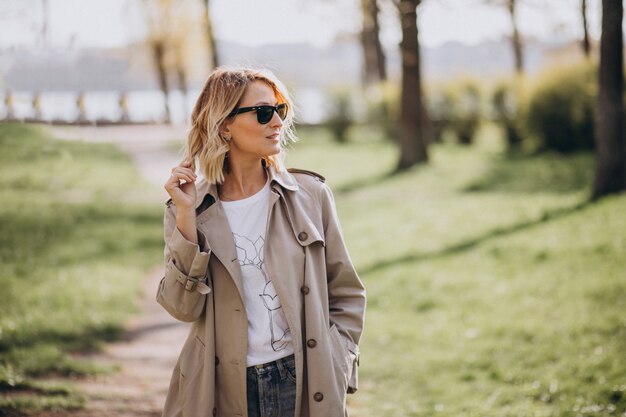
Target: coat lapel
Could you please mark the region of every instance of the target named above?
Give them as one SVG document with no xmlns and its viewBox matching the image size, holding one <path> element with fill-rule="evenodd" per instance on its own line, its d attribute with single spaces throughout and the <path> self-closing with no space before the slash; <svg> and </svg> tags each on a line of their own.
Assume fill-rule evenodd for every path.
<svg viewBox="0 0 626 417">
<path fill-rule="evenodd" d="M 212 252 L 228 271 L 236 286 L 243 304 L 244 298 L 242 273 L 238 262 L 236 249 L 230 227 L 223 207 L 218 198 L 217 186 L 203 180 L 197 184 L 196 210 L 198 226 L 206 237 Z M 279 198 L 284 198 L 284 190 L 297 191 L 299 187 L 294 177 L 286 171 L 278 172 L 271 166 L 266 168 L 272 188 L 275 192 L 270 193 L 270 211 Z"/>
<path fill-rule="evenodd" d="M 212 252 L 224 266 L 232 278 L 236 286 L 242 301 L 244 300 L 243 285 L 243 281 L 232 234 L 225 212 L 221 203 L 217 197 L 217 188 L 215 184 L 209 184 L 205 182 L 198 185 L 196 203 L 196 208 L 201 210 L 201 206 L 206 205 L 207 195 L 211 195 L 212 203 L 200 213 L 197 214 L 197 223 L 199 228 L 206 237 Z"/>
</svg>

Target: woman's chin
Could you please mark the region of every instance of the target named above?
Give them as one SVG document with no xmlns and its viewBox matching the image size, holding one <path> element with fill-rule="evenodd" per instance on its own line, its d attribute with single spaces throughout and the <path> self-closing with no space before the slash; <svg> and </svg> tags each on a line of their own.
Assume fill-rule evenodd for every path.
<svg viewBox="0 0 626 417">
<path fill-rule="evenodd" d="M 280 141 L 278 141 L 269 149 L 268 150 L 265 156 L 272 156 L 280 153 L 281 150 Z"/>
</svg>

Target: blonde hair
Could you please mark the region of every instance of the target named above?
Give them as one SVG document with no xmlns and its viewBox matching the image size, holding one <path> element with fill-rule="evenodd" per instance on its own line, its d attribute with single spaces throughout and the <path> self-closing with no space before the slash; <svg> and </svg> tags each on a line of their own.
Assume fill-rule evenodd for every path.
<svg viewBox="0 0 626 417">
<path fill-rule="evenodd" d="M 273 167 L 278 171 L 284 170 L 284 145 L 297 140 L 293 125 L 294 115 L 293 104 L 286 89 L 269 70 L 261 69 L 219 67 L 209 75 L 196 102 L 191 117 L 191 128 L 188 134 L 186 146 L 184 150 L 184 159 L 191 162 L 192 170 L 196 168 L 196 157 L 199 164 L 199 168 L 208 182 L 218 184 L 224 182 L 224 173 L 228 168 L 227 154 L 229 150 L 228 142 L 220 136 L 220 127 L 230 114 L 239 104 L 248 85 L 257 80 L 266 83 L 273 91 L 279 103 L 288 103 L 288 113 L 281 130 L 281 151 L 277 154 L 264 157 L 265 164 Z"/>
</svg>

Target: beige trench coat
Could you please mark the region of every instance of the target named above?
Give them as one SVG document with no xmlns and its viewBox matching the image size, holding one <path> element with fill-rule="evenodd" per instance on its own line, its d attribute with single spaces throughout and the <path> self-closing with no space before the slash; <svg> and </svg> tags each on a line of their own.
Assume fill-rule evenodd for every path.
<svg viewBox="0 0 626 417">
<path fill-rule="evenodd" d="M 357 391 L 358 344 L 363 329 L 365 308 L 365 289 L 354 268 L 344 243 L 331 191 L 321 176 L 307 171 L 295 170 L 280 173 L 268 166 L 271 187 L 269 216 L 265 250 L 265 264 L 279 298 L 293 337 L 296 363 L 296 417 L 346 417 L 346 394 Z M 224 210 L 217 197 L 216 186 L 203 180 L 197 183 L 197 199 L 196 204 L 198 244 L 193 244 L 184 238 L 175 226 L 176 206 L 169 200 L 164 214 L 165 258 L 165 275 L 158 288 L 157 300 L 175 319 L 193 323 L 173 373 L 163 413 L 163 417 L 247 416 L 246 378 L 247 322 L 243 291 L 242 277 L 232 236 Z"/>
</svg>

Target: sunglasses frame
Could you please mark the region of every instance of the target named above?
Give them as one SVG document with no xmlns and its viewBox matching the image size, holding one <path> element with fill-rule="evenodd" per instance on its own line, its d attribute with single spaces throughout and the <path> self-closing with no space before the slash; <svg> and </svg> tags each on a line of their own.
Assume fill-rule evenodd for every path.
<svg viewBox="0 0 626 417">
<path fill-rule="evenodd" d="M 287 116 L 288 108 L 288 103 L 281 103 L 275 106 L 267 105 L 263 105 L 248 107 L 243 107 L 233 110 L 228 116 L 230 117 L 239 114 L 253 111 L 257 111 L 257 122 L 261 124 L 266 124 L 270 122 L 273 116 L 274 112 L 276 112 L 281 120 L 285 120 Z M 260 115 L 258 110 L 263 109 L 268 109 L 268 108 L 272 110 L 271 116 L 268 120 L 264 122 L 260 119 Z M 281 117 L 279 110 L 280 107 L 281 111 L 285 107 L 285 118 Z"/>
</svg>

